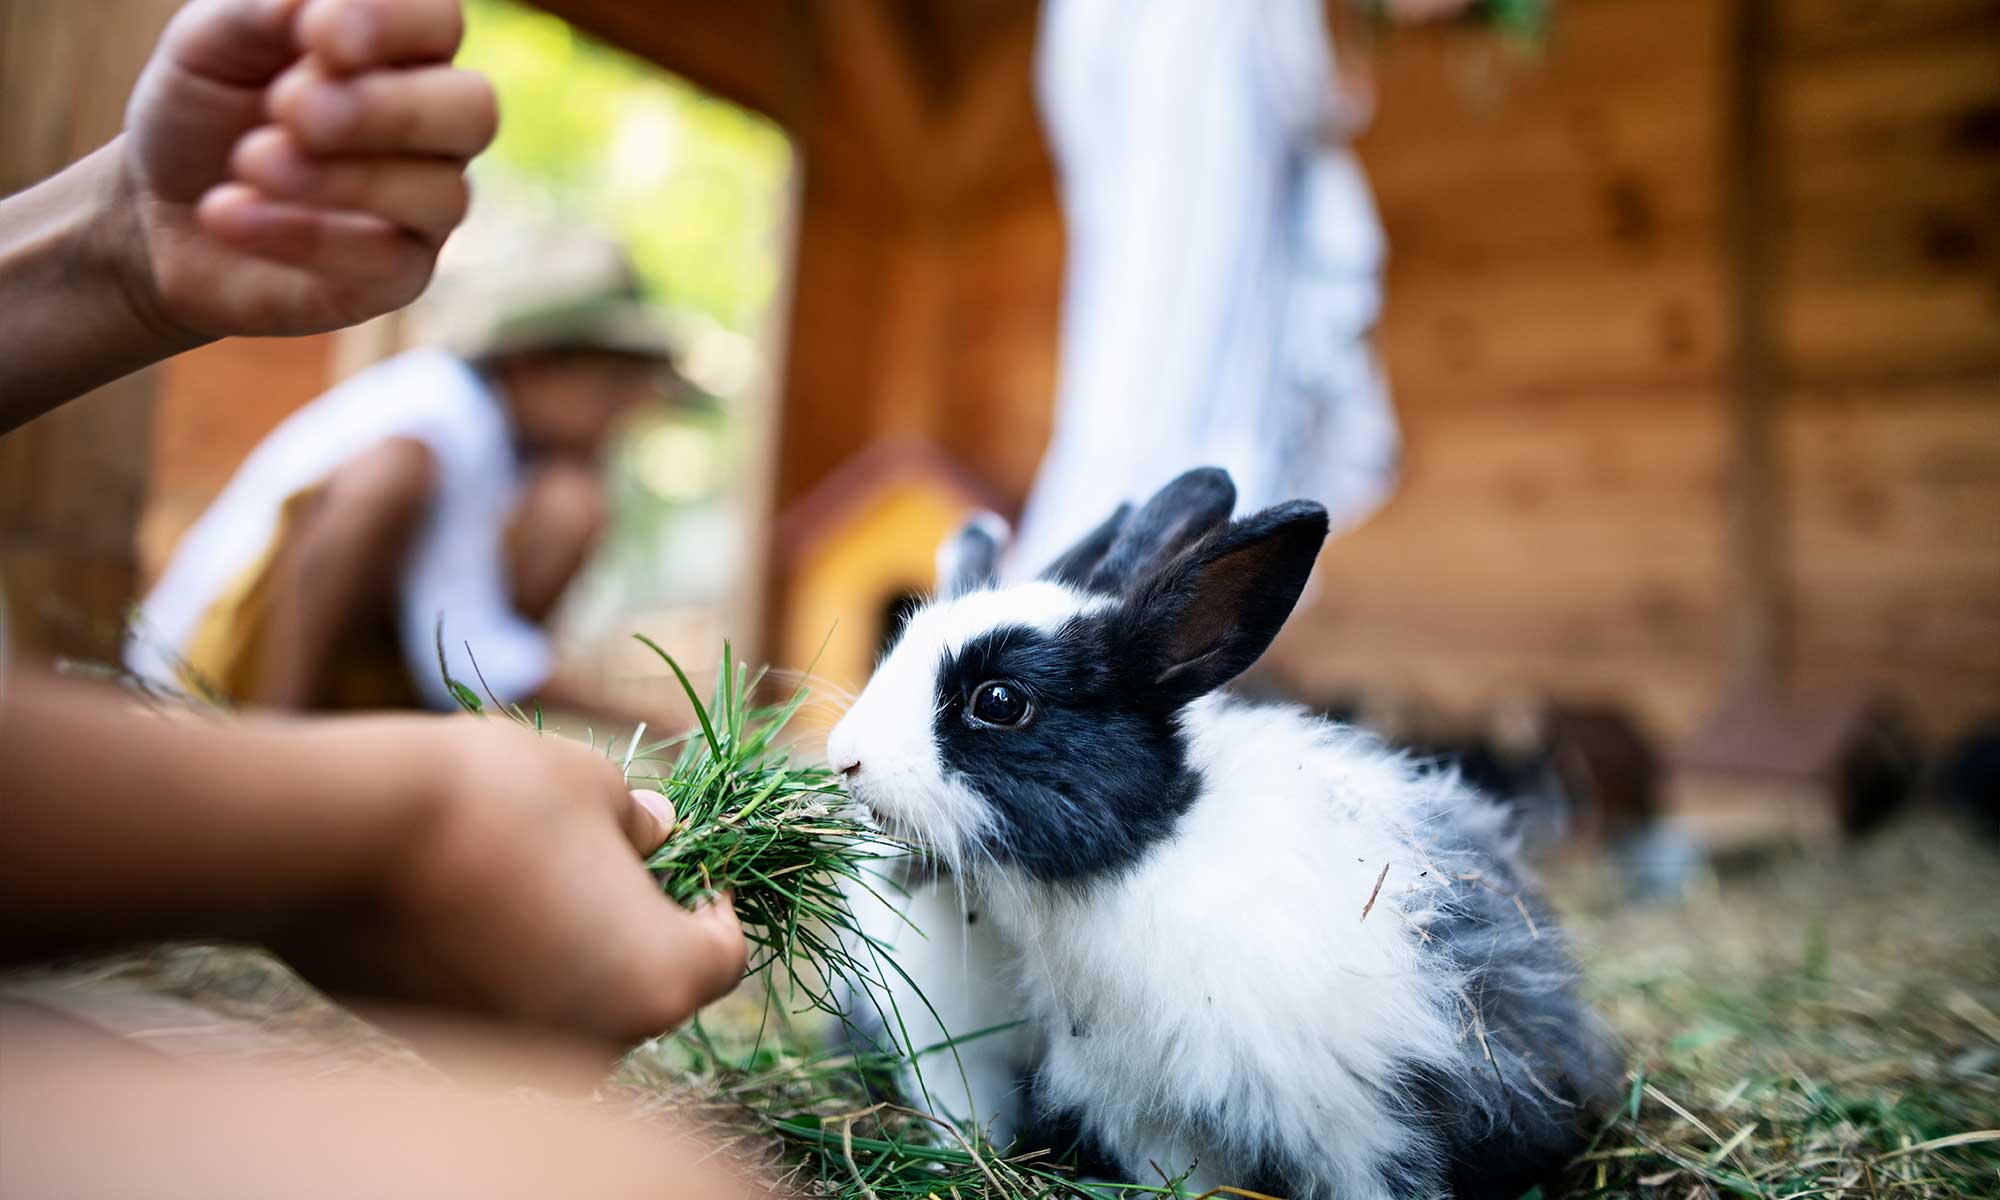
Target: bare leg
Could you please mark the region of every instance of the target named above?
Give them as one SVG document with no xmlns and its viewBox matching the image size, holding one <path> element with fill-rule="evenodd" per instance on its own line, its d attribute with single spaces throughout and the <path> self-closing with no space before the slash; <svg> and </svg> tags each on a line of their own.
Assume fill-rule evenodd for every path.
<svg viewBox="0 0 2000 1200">
<path fill-rule="evenodd" d="M 547 621 L 567 588 L 593 553 L 609 521 L 601 483 L 591 470 L 567 463 L 550 463 L 539 468 L 530 478 L 510 522 L 507 537 L 510 577 L 516 610 L 531 621 Z"/>
<path fill-rule="evenodd" d="M 435 486 L 435 463 L 423 444 L 396 437 L 360 455 L 334 472 L 288 534 L 271 567 L 270 590 L 256 683 L 240 700 L 253 705 L 296 711 L 311 709 L 322 700 L 330 669 L 344 638 L 393 610 L 402 564 L 428 509 Z"/>
</svg>

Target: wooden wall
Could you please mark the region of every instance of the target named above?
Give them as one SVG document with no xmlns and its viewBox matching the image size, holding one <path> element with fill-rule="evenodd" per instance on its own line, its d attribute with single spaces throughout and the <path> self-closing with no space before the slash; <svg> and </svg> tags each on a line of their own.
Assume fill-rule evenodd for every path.
<svg viewBox="0 0 2000 1200">
<path fill-rule="evenodd" d="M 1732 40 L 1751 0 L 1571 0 L 1542 61 L 1511 63 L 1450 36 L 1394 37 L 1380 55 L 1381 120 L 1362 144 L 1394 247 L 1382 341 L 1409 439 L 1405 485 L 1380 518 L 1331 549 L 1324 597 L 1286 645 L 1289 665 L 1313 686 L 1410 692 L 1465 714 L 1524 691 L 1627 700 L 1662 734 L 1683 734 L 1737 677 L 1730 623 L 1748 574 L 1769 570 L 1778 685 L 1797 698 L 1885 695 L 1937 736 L 2000 706 L 2000 5 L 1959 0 L 1785 0 L 1770 5 L 1765 49 L 1750 66 L 1768 112 L 1756 159 L 1771 188 L 1754 232 L 1771 261 L 1749 347 L 1731 303 L 1743 264 L 1730 209 L 1743 184 L 1732 156 Z M 1770 362 L 1774 563 L 1749 562 L 1728 534 L 1740 501 L 1741 365 L 1753 353 Z"/>
<path fill-rule="evenodd" d="M 1785 375 L 1781 432 L 1794 608 L 1791 679 L 1802 693 L 1879 689 L 1900 698 L 1933 732 L 1954 728 L 1977 711 L 2000 711 L 2000 5 L 1988 0 L 1906 0 L 1893 4 L 1790 0 L 1782 6 L 1779 88 L 1785 209 L 1776 327 Z"/>
<path fill-rule="evenodd" d="M 1284 667 L 1310 691 L 1420 701 L 1461 722 L 1512 699 L 1544 695 L 1625 702 L 1665 733 L 1687 730 L 1724 687 L 1729 573 L 1727 526 L 1729 329 L 1718 142 L 1726 0 L 1580 0 L 1563 6 L 1552 40 L 1540 57 L 1521 57 L 1474 36 L 1395 30 L 1377 50 L 1380 117 L 1361 145 L 1391 242 L 1386 311 L 1379 338 L 1406 437 L 1403 483 L 1378 517 L 1330 547 L 1320 597 L 1284 642 Z"/>
<path fill-rule="evenodd" d="M 54 653 L 101 661 L 114 651 L 134 586 L 134 533 L 145 494 L 150 413 L 160 374 L 149 370 L 107 387 L 0 440 L 0 582 L 7 594 L 16 653 L 39 658 Z M 120 129 L 126 97 L 165 22 L 179 5 L 173 0 L 0 0 L 0 196 L 28 187 L 101 145 Z"/>
</svg>

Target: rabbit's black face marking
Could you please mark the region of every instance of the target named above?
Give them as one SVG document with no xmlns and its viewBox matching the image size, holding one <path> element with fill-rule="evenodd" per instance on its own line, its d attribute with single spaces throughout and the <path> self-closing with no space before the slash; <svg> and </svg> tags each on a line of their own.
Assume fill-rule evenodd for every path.
<svg viewBox="0 0 2000 1200">
<path fill-rule="evenodd" d="M 852 794 L 893 834 L 921 843 L 955 867 L 973 867 L 981 859 L 1045 882 L 1077 881 L 1125 871 L 1170 834 L 1202 788 L 1179 723 L 1182 711 L 1250 666 L 1275 637 L 1305 584 L 1327 527 L 1324 509 L 1306 502 L 1282 505 L 1215 529 L 1230 489 L 1218 472 L 1193 472 L 1128 522 L 1110 521 L 1077 559 L 1088 559 L 1106 541 L 1109 575 L 1124 578 L 1128 559 L 1137 576 L 1128 593 L 1115 598 L 1047 580 L 948 598 L 916 614 L 861 696 L 829 737 L 828 758 L 850 777 Z"/>
<path fill-rule="evenodd" d="M 977 634 L 940 663 L 933 730 L 942 767 L 991 811 L 983 842 L 993 856 L 1040 880 L 1075 880 L 1117 871 L 1136 862 L 1147 846 L 1171 833 L 1175 820 L 1192 802 L 1199 784 L 1186 764 L 1186 750 L 1171 715 L 1149 703 L 1111 651 L 1106 622 L 1096 614 L 1080 614 L 1050 632 L 1022 625 L 1005 625 Z M 978 711 L 997 685 L 1026 707 L 1027 717 L 1008 725 Z"/>
</svg>

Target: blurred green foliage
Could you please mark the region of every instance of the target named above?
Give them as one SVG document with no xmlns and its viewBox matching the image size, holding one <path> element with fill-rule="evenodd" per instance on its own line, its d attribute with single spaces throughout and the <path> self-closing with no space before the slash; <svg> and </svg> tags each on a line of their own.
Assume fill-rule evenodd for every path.
<svg viewBox="0 0 2000 1200">
<path fill-rule="evenodd" d="M 516 0 L 466 0 L 467 35 L 457 63 L 487 75 L 499 94 L 502 118 L 498 140 L 474 165 L 475 228 L 485 221 L 499 246 L 509 244 L 502 231 L 540 232 L 587 226 L 625 243 L 652 299 L 671 311 L 689 377 L 720 387 L 718 406 L 660 407 L 640 414 L 606 459 L 606 484 L 617 514 L 610 535 L 566 607 L 565 637 L 583 642 L 629 631 L 628 612 L 725 601 L 744 567 L 741 500 L 733 483 L 749 437 L 730 378 L 752 387 L 771 350 L 760 340 L 791 250 L 786 240 L 793 152 L 784 131 L 760 116 L 707 94 L 649 62 L 581 33 L 546 11 Z M 719 349 L 754 357 L 750 373 L 716 375 L 695 370 Z"/>
<path fill-rule="evenodd" d="M 711 97 L 653 65 L 583 35 L 550 14 L 513 0 L 468 0 L 468 33 L 458 63 L 486 73 L 499 91 L 503 120 L 498 142 L 475 166 L 475 184 L 515 207 L 534 207 L 553 220 L 585 220 L 627 242 L 654 297 L 670 306 L 704 315 L 735 333 L 754 333 L 774 294 L 782 270 L 785 199 L 792 159 L 789 142 L 777 126 L 748 111 Z"/>
</svg>

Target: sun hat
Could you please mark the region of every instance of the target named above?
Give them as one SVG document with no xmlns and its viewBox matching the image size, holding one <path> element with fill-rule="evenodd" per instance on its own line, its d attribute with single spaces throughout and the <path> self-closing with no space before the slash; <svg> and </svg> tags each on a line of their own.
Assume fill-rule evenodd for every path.
<svg viewBox="0 0 2000 1200">
<path fill-rule="evenodd" d="M 667 317 L 645 299 L 638 274 L 628 254 L 618 243 L 596 234 L 567 232 L 544 236 L 466 270 L 440 290 L 439 307 L 446 310 L 444 343 L 469 361 L 486 361 L 515 353 L 567 349 L 597 350 L 657 360 L 672 367 L 680 356 Z"/>
</svg>

